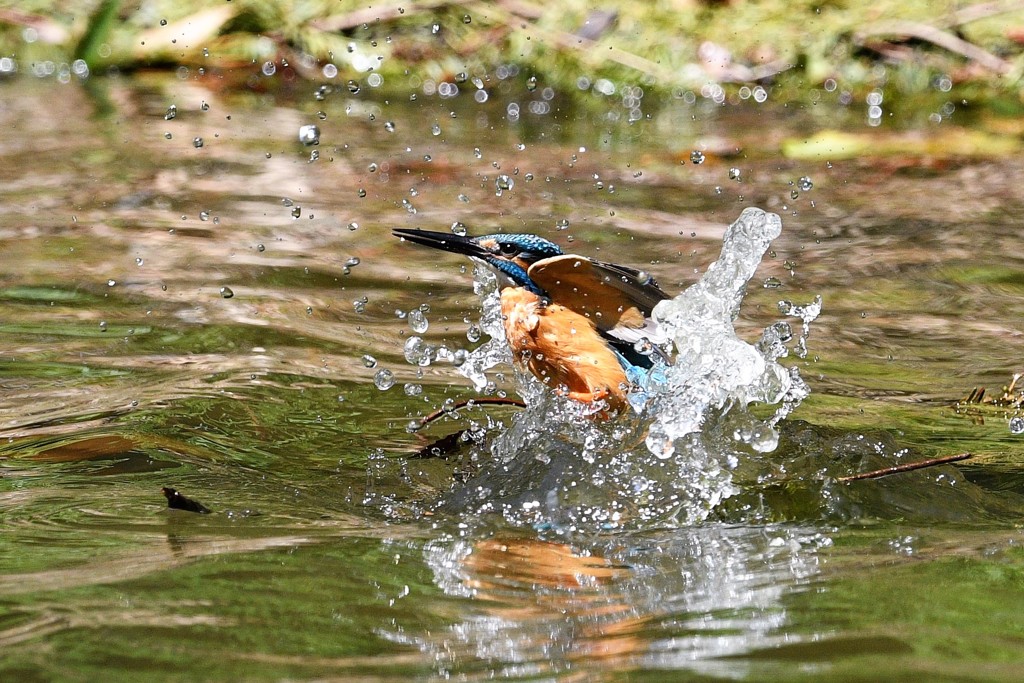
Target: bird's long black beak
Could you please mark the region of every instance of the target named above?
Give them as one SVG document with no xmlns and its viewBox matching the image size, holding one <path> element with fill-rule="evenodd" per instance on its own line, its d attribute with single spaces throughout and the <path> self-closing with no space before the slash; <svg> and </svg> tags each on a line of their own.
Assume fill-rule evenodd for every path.
<svg viewBox="0 0 1024 683">
<path fill-rule="evenodd" d="M 452 233 L 430 231 L 419 229 L 393 229 L 393 235 L 413 243 L 471 257 L 485 258 L 493 255 L 470 238 Z"/>
</svg>

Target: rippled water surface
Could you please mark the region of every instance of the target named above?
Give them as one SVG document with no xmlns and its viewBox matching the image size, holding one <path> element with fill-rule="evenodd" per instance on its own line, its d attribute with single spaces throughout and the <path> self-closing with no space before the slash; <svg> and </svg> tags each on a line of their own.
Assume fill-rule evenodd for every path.
<svg viewBox="0 0 1024 683">
<path fill-rule="evenodd" d="M 652 103 L 634 123 L 619 97 L 549 100 L 550 113 L 525 106 L 539 95 L 511 81 L 494 84 L 488 101 L 341 88 L 315 96 L 316 85 L 301 82 L 265 93 L 200 79 L 142 75 L 63 85 L 14 79 L 0 84 L 0 473 L 0 674 L 6 680 L 362 679 L 820 680 L 1020 680 L 1024 668 L 1023 439 L 1010 431 L 1013 407 L 955 405 L 977 386 L 994 395 L 1022 368 L 1024 165 L 1019 158 L 869 156 L 798 161 L 782 156 L 782 146 L 829 127 L 933 142 L 1006 126 L 967 109 L 939 125 L 901 119 L 871 130 L 858 106 Z M 488 342 L 471 267 L 457 256 L 420 249 L 390 237 L 393 227 L 538 233 L 578 253 L 644 268 L 672 295 L 689 288 L 720 255 L 727 227 L 754 205 L 779 215 L 783 225 L 749 284 L 735 323 L 737 338 L 753 345 L 775 322 L 788 321 L 793 334 L 780 365 L 796 369 L 811 393 L 772 433 L 760 432 L 779 405 L 735 403 L 701 413 L 700 431 L 671 433 L 672 452 L 657 452 L 668 424 L 632 414 L 595 422 L 501 364 L 488 371 L 484 396 L 526 394 L 531 407 L 467 406 L 415 434 L 407 427 L 438 408 L 481 395 L 447 358 Z M 965 451 L 971 460 L 877 479 L 844 482 L 849 475 Z M 804 307 L 820 295 L 823 307 L 800 351 L 801 320 L 780 310 L 780 300 Z M 204 503 L 211 515 L 167 509 L 164 485 Z M 318 146 L 298 140 L 303 125 L 319 126 Z M 430 443 L 463 428 L 464 436 L 432 450 Z"/>
</svg>

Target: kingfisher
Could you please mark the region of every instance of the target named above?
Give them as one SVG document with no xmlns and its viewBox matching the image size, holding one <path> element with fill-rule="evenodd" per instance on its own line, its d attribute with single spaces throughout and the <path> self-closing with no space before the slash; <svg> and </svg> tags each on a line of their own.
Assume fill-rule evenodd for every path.
<svg viewBox="0 0 1024 683">
<path fill-rule="evenodd" d="M 664 347 L 669 338 L 650 316 L 655 305 L 669 297 L 647 273 L 630 267 L 602 262 L 584 256 L 564 253 L 557 244 L 534 234 L 490 234 L 476 237 L 418 229 L 394 229 L 392 234 L 413 243 L 463 255 L 491 269 L 498 277 L 504 331 L 515 361 L 526 368 L 543 383 L 574 400 L 588 404 L 603 400 L 607 410 L 616 411 L 629 403 L 628 395 L 660 361 L 670 362 Z"/>
</svg>

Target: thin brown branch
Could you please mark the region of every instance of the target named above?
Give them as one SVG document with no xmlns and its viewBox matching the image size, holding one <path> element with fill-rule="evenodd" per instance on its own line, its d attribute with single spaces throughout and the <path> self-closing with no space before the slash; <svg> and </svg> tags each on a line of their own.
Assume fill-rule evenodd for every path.
<svg viewBox="0 0 1024 683">
<path fill-rule="evenodd" d="M 317 29 L 330 32 L 348 30 L 359 26 L 392 21 L 430 11 L 444 6 L 464 4 L 464 0 L 422 0 L 418 2 L 397 3 L 393 5 L 373 6 L 343 14 L 335 15 L 316 20 L 312 23 Z"/>
<path fill-rule="evenodd" d="M 1024 11 L 1024 0 L 1012 0 L 1010 1 L 1002 1 L 986 2 L 968 6 L 953 13 L 950 19 L 940 22 L 940 26 L 947 28 L 955 28 L 976 21 L 1003 14 L 1019 11 Z"/>
<path fill-rule="evenodd" d="M 1001 74 L 1009 73 L 1012 67 L 1010 63 L 982 48 L 941 29 L 923 23 L 908 21 L 889 21 L 874 24 L 864 27 L 855 34 L 853 40 L 857 45 L 870 47 L 870 39 L 885 36 L 912 38 L 931 43 L 950 52 L 958 54 L 993 72 Z"/>
<path fill-rule="evenodd" d="M 837 482 L 846 483 L 855 481 L 880 478 L 893 474 L 907 472 L 960 461 L 970 458 L 973 454 L 967 453 L 962 453 L 956 455 L 940 457 L 898 465 L 881 469 L 837 478 Z"/>
<path fill-rule="evenodd" d="M 519 400 L 504 398 L 485 398 L 466 399 L 457 403 L 453 407 L 439 409 L 427 415 L 420 420 L 420 428 L 424 427 L 442 416 L 456 410 L 472 405 L 503 405 L 524 408 L 525 404 Z"/>
</svg>

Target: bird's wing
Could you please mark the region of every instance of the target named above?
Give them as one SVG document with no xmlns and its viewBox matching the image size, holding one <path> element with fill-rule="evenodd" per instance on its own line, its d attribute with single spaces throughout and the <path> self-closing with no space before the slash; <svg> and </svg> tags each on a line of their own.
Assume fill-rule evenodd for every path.
<svg viewBox="0 0 1024 683">
<path fill-rule="evenodd" d="M 670 298 L 649 275 L 633 268 L 592 260 L 582 256 L 569 254 L 540 260 L 529 267 L 528 275 L 554 301 L 591 319 L 602 333 L 614 339 L 633 344 L 645 338 L 657 345 L 668 340 L 650 318 L 651 311 L 658 302 Z"/>
</svg>

